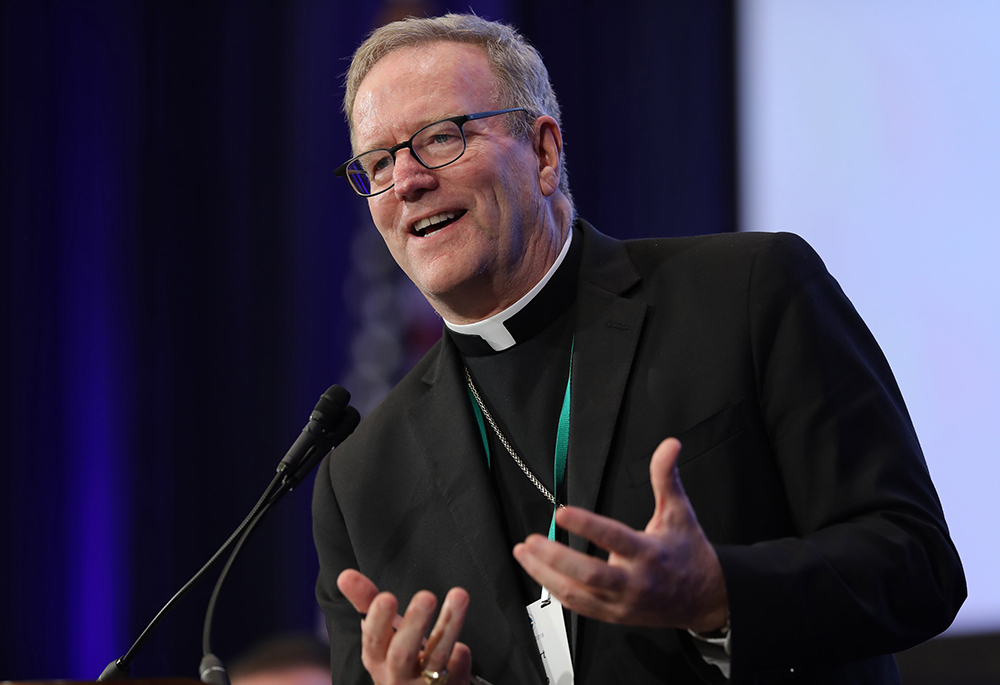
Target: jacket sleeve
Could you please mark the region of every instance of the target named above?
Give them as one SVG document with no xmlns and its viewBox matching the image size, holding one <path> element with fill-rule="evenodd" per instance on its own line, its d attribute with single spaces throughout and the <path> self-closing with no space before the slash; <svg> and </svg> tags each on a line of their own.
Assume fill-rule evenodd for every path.
<svg viewBox="0 0 1000 685">
<path fill-rule="evenodd" d="M 785 676 L 825 664 L 851 662 L 905 649 L 938 633 L 949 625 L 966 595 L 963 573 L 914 431 L 895 380 L 877 343 L 821 260 L 803 240 L 787 234 L 777 236 L 755 254 L 747 289 L 747 312 L 759 405 L 795 530 L 793 536 L 751 544 L 716 546 L 726 579 L 731 611 L 733 680 L 738 683 L 752 674 Z"/>
</svg>

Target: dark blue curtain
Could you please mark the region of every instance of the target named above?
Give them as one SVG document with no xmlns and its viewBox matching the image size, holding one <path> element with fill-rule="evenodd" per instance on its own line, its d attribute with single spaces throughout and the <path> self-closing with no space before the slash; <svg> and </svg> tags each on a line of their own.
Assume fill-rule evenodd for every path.
<svg viewBox="0 0 1000 685">
<path fill-rule="evenodd" d="M 601 231 L 620 238 L 704 234 L 736 230 L 736 186 L 734 12 L 732 3 L 719 0 L 523 0 L 514 14 L 515 22 L 544 56 L 563 111 L 563 126 L 569 176 L 578 211 Z"/>
<path fill-rule="evenodd" d="M 321 391 L 340 378 L 348 362 L 352 325 L 342 295 L 352 235 L 366 224 L 365 206 L 331 176 L 350 151 L 339 107 L 344 60 L 373 25 L 396 12 L 436 13 L 448 8 L 435 3 L 348 3 L 340 1 L 0 0 L 0 346 L 0 456 L 3 468 L 0 514 L 0 679 L 92 678 L 125 650 L 163 603 L 216 549 L 254 503 Z M 732 9 L 724 3 L 617 2 L 494 2 L 472 3 L 479 14 L 516 23 L 545 55 L 564 106 L 569 169 L 580 212 L 608 233 L 622 237 L 733 230 Z M 308 483 L 288 497 L 259 531 L 226 588 L 217 615 L 215 649 L 224 659 L 269 633 L 316 625 Z M 193 675 L 200 657 L 200 630 L 210 584 L 195 590 L 164 623 L 134 663 L 134 676 Z"/>
</svg>

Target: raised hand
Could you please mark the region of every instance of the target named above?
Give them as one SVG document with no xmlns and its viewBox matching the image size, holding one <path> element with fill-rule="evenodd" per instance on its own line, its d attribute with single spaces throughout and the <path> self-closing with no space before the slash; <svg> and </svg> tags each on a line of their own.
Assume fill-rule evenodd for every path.
<svg viewBox="0 0 1000 685">
<path fill-rule="evenodd" d="M 376 685 L 424 685 L 435 680 L 431 677 L 425 678 L 421 673 L 448 672 L 444 679 L 451 685 L 467 685 L 471 675 L 471 652 L 467 646 L 457 641 L 462 627 L 469 602 L 468 592 L 460 588 L 453 588 L 447 595 L 430 636 L 424 641 L 438 602 L 432 593 L 423 590 L 414 595 L 404 615 L 398 615 L 398 600 L 389 592 L 380 592 L 372 581 L 356 570 L 348 569 L 341 573 L 337 581 L 338 587 L 359 613 L 366 615 L 362 622 L 362 662 Z"/>
<path fill-rule="evenodd" d="M 721 628 L 727 621 L 728 605 L 724 579 L 717 555 L 701 529 L 677 473 L 676 461 L 682 447 L 676 439 L 669 438 L 659 445 L 650 462 L 651 482 L 655 500 L 655 512 L 643 531 L 636 531 L 620 522 L 574 507 L 561 508 L 556 515 L 557 525 L 594 543 L 610 553 L 607 561 L 588 556 L 539 535 L 533 535 L 514 547 L 514 556 L 530 575 L 561 601 L 564 606 L 582 615 L 613 623 L 642 626 L 685 628 L 705 632 Z"/>
</svg>

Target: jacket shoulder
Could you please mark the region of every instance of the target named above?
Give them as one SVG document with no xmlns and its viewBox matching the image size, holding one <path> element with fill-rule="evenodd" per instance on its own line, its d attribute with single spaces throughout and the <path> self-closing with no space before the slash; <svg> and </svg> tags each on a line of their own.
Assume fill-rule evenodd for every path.
<svg viewBox="0 0 1000 685">
<path fill-rule="evenodd" d="M 638 268 L 661 264 L 667 261 L 682 262 L 686 260 L 702 262 L 710 261 L 734 264 L 744 263 L 759 258 L 787 267 L 797 265 L 822 266 L 822 262 L 807 241 L 797 235 L 790 233 L 742 232 L 685 237 L 651 238 L 623 241 L 626 249 Z"/>
</svg>

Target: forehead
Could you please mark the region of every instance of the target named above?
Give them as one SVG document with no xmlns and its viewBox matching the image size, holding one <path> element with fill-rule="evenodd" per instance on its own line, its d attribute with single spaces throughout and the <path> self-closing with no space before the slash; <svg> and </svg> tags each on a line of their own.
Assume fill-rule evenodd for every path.
<svg viewBox="0 0 1000 685">
<path fill-rule="evenodd" d="M 450 42 L 434 42 L 426 45 L 402 48 L 390 53 L 377 62 L 362 81 L 354 103 L 352 117 L 359 148 L 363 149 L 406 139 L 422 126 L 441 118 L 492 109 L 495 93 L 495 79 L 490 69 L 485 51 L 477 46 Z"/>
</svg>

